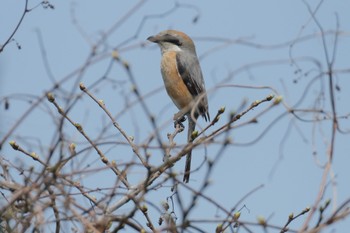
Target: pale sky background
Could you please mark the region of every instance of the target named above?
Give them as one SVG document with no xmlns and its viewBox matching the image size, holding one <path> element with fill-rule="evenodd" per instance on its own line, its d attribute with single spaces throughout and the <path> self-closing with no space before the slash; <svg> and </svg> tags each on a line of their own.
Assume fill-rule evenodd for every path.
<svg viewBox="0 0 350 233">
<path fill-rule="evenodd" d="M 300 102 L 298 108 L 303 109 L 315 107 L 330 111 L 328 82 L 325 76 L 304 93 L 306 87 L 319 71 L 315 59 L 326 72 L 325 54 L 319 29 L 312 19 L 305 3 L 301 0 L 269 1 L 238 0 L 206 1 L 173 1 L 147 0 L 109 36 L 104 46 L 98 50 L 107 57 L 94 65 L 81 78 L 87 87 L 105 74 L 110 61 L 107 55 L 116 47 L 120 50 L 120 56 L 130 64 L 142 95 L 158 90 L 145 101 L 156 118 L 161 135 L 166 142 L 166 134 L 173 131 L 172 115 L 177 111 L 163 89 L 159 68 L 160 52 L 158 47 L 145 41 L 147 37 L 165 29 L 175 29 L 183 31 L 194 39 L 209 95 L 210 114 L 213 118 L 220 107 L 225 105 L 226 111 L 219 123 L 207 132 L 211 132 L 226 122 L 229 112 L 237 110 L 245 99 L 249 104 L 257 99 L 262 99 L 274 92 L 267 90 L 232 87 L 218 89 L 218 85 L 228 84 L 273 87 L 283 98 L 285 104 L 291 107 Z M 270 218 L 270 223 L 283 226 L 291 212 L 298 213 L 308 206 L 312 205 L 317 195 L 322 173 L 316 161 L 324 164 L 330 139 L 331 121 L 324 121 L 317 124 L 301 121 L 288 114 L 277 121 L 277 117 L 287 110 L 281 104 L 259 119 L 257 123 L 229 132 L 234 144 L 226 149 L 215 166 L 211 178 L 212 184 L 205 192 L 228 208 L 233 207 L 243 196 L 262 183 L 264 187 L 242 202 L 247 208 L 242 210 L 241 220 L 254 221 L 260 215 Z M 90 52 L 90 45 L 95 42 L 133 7 L 139 1 L 49 1 L 55 6 L 54 10 L 37 7 L 27 14 L 14 38 L 21 48 L 17 48 L 15 41 L 8 45 L 0 55 L 0 100 L 5 96 L 13 96 L 17 100 L 10 100 L 10 110 L 5 112 L 1 101 L 0 140 L 29 106 L 27 100 L 41 96 L 52 87 L 53 83 L 45 69 L 39 44 L 43 43 L 54 80 L 59 81 L 77 69 L 84 63 Z M 340 34 L 338 39 L 334 69 L 348 71 L 335 75 L 335 83 L 341 88 L 335 95 L 338 116 L 349 115 L 350 86 L 349 71 L 350 39 L 350 0 L 325 0 L 315 16 L 325 31 L 336 30 L 338 16 Z M 332 204 L 325 216 L 330 216 L 332 210 L 350 197 L 350 135 L 338 133 L 336 137 L 334 161 L 332 172 L 336 186 L 328 185 L 324 200 L 331 198 Z M 38 110 L 33 112 L 8 140 L 27 141 L 22 145 L 35 151 L 38 147 L 29 144 L 49 145 L 55 132 L 55 125 L 48 113 L 57 114 L 53 107 L 45 101 Z M 125 101 L 135 100 L 128 77 L 119 65 L 114 65 L 107 77 L 113 81 L 113 85 L 107 84 L 99 85 L 96 96 L 104 101 L 114 116 L 125 108 Z M 91 137 L 97 136 L 103 126 L 109 123 L 105 114 L 85 95 L 75 106 L 70 117 L 82 124 Z M 144 142 L 152 129 L 141 107 L 136 104 L 116 120 L 129 135 L 133 135 L 137 143 Z M 23 1 L 4 0 L 0 9 L 0 44 L 9 37 L 21 16 L 24 5 Z M 199 219 L 211 219 L 218 217 L 215 208 L 203 200 L 190 216 Z M 104 172 L 85 177 L 83 183 L 90 187 L 108 187 L 111 183 Z M 0 155 L 25 166 L 33 163 L 30 159 L 12 150 L 6 142 Z M 197 172 L 193 173 L 189 184 L 194 187 L 200 186 L 206 170 L 205 165 Z M 204 160 L 204 147 L 193 151 L 193 168 L 198 167 Z M 344 232 L 350 228 L 348 219 L 329 228 L 324 232 Z M 106 148 L 106 156 L 119 162 L 127 162 L 116 152 L 120 148 Z M 85 142 L 74 128 L 67 124 L 67 133 L 73 142 Z M 171 193 L 169 188 L 162 188 L 153 194 L 156 200 L 165 200 Z M 96 154 L 91 153 L 86 161 L 90 166 L 103 167 Z M 236 124 L 244 122 L 267 107 L 270 103 L 264 103 Z M 208 158 L 213 159 L 216 155 L 220 145 L 210 145 L 207 149 Z M 325 37 L 329 54 L 333 54 L 334 34 Z M 298 229 L 307 216 L 302 216 L 289 226 L 293 229 Z M 342 119 L 339 124 L 344 131 L 350 131 L 349 119 Z M 74 78 L 62 85 L 68 92 L 74 88 Z M 264 130 L 269 129 L 259 141 L 250 145 L 241 145 L 256 139 Z M 161 153 L 154 149 L 154 163 L 161 163 Z M 178 172 L 183 172 L 184 158 L 173 168 Z M 323 103 L 315 103 L 321 89 L 325 92 Z M 133 181 L 140 180 L 143 176 L 135 167 Z M 290 51 L 291 42 L 310 35 L 314 36 L 296 43 Z M 84 35 L 73 25 L 72 11 Z M 179 146 L 185 142 L 185 132 L 177 138 Z M 64 105 L 64 93 L 56 93 L 59 102 Z M 120 145 L 126 156 L 131 156 L 131 149 Z M 307 1 L 313 11 L 320 1 Z M 172 9 L 176 3 L 181 6 L 163 17 L 159 16 Z M 299 114 L 304 119 L 313 120 L 313 114 Z M 117 132 L 111 126 L 106 135 L 113 136 Z M 223 47 L 224 39 L 236 41 Z M 290 54 L 300 69 L 290 63 Z M 35 6 L 40 1 L 29 1 L 29 6 Z M 205 122 L 200 118 L 199 127 L 206 126 Z M 207 225 L 212 233 L 215 225 Z M 123 141 L 119 134 L 114 140 Z M 155 223 L 158 216 L 155 212 L 153 216 Z M 42 42 L 38 40 L 38 32 L 41 36 Z M 76 94 L 81 93 L 77 85 Z M 259 227 L 256 232 L 264 232 Z M 128 39 L 127 44 L 120 45 Z"/>
</svg>

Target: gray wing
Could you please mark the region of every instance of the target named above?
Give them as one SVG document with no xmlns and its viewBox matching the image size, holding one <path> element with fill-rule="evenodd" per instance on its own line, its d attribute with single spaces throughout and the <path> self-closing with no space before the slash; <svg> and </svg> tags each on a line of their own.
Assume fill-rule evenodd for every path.
<svg viewBox="0 0 350 233">
<path fill-rule="evenodd" d="M 199 62 L 196 56 L 185 56 L 179 51 L 176 56 L 177 66 L 179 73 L 187 87 L 189 91 L 195 99 L 199 95 L 205 92 L 204 82 Z M 198 113 L 204 117 L 206 121 L 211 119 L 208 112 L 208 108 L 207 97 L 205 96 L 201 101 L 198 106 Z M 189 66 L 192 69 L 188 69 Z"/>
</svg>

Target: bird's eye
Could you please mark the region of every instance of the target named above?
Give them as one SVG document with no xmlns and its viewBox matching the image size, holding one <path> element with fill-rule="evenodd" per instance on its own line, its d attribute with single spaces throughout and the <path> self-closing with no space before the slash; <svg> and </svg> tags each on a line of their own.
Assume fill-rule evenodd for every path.
<svg viewBox="0 0 350 233">
<path fill-rule="evenodd" d="M 183 44 L 179 41 L 181 40 L 175 39 L 170 42 L 176 45 L 180 46 Z"/>
<path fill-rule="evenodd" d="M 166 37 L 166 41 L 170 43 L 174 44 L 178 46 L 181 46 L 182 44 L 182 43 L 178 38 L 173 36 L 174 35 L 166 34 L 165 37 Z"/>
</svg>

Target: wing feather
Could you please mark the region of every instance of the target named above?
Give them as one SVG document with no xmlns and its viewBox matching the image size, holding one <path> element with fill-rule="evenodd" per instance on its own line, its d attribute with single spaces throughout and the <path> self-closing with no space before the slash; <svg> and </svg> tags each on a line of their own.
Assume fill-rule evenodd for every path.
<svg viewBox="0 0 350 233">
<path fill-rule="evenodd" d="M 196 56 L 184 56 L 184 53 L 178 52 L 176 56 L 177 67 L 180 75 L 188 89 L 194 99 L 203 93 L 205 89 L 204 82 L 199 62 Z M 204 117 L 206 121 L 211 119 L 208 112 L 208 108 L 207 97 L 203 97 L 198 106 L 198 113 Z"/>
</svg>

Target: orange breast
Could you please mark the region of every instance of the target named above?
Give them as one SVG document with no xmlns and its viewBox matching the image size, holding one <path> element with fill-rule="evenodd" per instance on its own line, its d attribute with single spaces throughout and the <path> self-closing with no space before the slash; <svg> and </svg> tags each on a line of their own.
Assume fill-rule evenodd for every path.
<svg viewBox="0 0 350 233">
<path fill-rule="evenodd" d="M 167 92 L 170 97 L 175 104 L 180 110 L 188 106 L 193 100 L 193 98 L 187 87 L 183 81 L 177 69 L 176 56 L 176 52 L 167 52 L 163 54 L 161 62 L 161 70 L 164 83 Z"/>
</svg>

